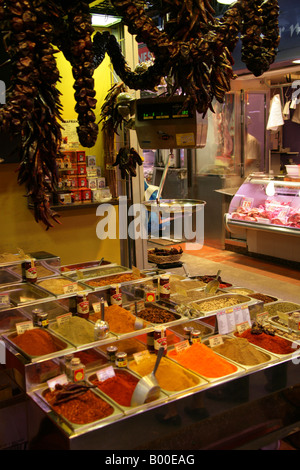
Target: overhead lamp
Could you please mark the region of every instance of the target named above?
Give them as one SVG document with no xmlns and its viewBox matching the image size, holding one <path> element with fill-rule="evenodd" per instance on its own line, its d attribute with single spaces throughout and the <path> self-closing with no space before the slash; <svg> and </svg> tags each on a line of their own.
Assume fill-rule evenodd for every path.
<svg viewBox="0 0 300 470">
<path fill-rule="evenodd" d="M 97 14 L 92 14 L 92 26 L 105 27 L 110 27 L 122 21 L 121 17 L 111 16 L 113 15 Z"/>
<path fill-rule="evenodd" d="M 266 187 L 265 191 L 267 196 L 271 197 L 275 195 L 275 186 L 273 181 L 270 181 Z"/>
<path fill-rule="evenodd" d="M 229 5 L 233 3 L 233 0 L 217 0 L 218 3 Z"/>
<path fill-rule="evenodd" d="M 296 64 L 300 64 L 300 59 L 296 59 L 292 61 L 292 62 Z"/>
</svg>

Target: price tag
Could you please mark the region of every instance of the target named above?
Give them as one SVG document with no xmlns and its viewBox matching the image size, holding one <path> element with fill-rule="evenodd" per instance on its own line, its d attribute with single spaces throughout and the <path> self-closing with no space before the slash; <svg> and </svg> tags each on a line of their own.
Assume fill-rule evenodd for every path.
<svg viewBox="0 0 300 470">
<path fill-rule="evenodd" d="M 209 343 L 211 347 L 215 347 L 219 345 L 223 344 L 223 339 L 221 335 L 216 335 L 209 338 Z"/>
<path fill-rule="evenodd" d="M 71 316 L 72 318 L 72 313 L 70 312 L 65 314 L 64 314 L 57 317 L 56 320 L 58 325 L 60 325 L 65 322 L 70 320 Z"/>
<path fill-rule="evenodd" d="M 176 293 L 184 296 L 187 296 L 187 292 L 186 289 L 182 288 L 184 287 L 177 285 L 175 291 L 176 289 Z"/>
<path fill-rule="evenodd" d="M 16 327 L 17 333 L 18 335 L 23 333 L 28 330 L 33 329 L 33 322 L 31 321 L 25 321 L 27 322 L 16 323 Z"/>
<path fill-rule="evenodd" d="M 101 311 L 101 303 L 99 302 L 95 302 L 97 303 L 93 303 L 92 306 L 95 314 L 96 313 L 100 313 Z"/>
<path fill-rule="evenodd" d="M 113 366 L 109 366 L 99 370 L 96 372 L 97 378 L 99 381 L 103 382 L 106 380 L 115 376 L 115 372 Z"/>
<path fill-rule="evenodd" d="M 217 314 L 218 332 L 219 330 L 220 334 L 227 334 L 228 332 L 228 328 L 226 311 L 224 310 L 222 310 L 217 313 Z"/>
<path fill-rule="evenodd" d="M 47 381 L 47 382 L 49 389 L 53 391 L 55 388 L 56 384 L 64 385 L 64 384 L 68 383 L 68 380 L 66 374 L 62 374 L 54 378 Z"/>
<path fill-rule="evenodd" d="M 8 305 L 10 304 L 9 295 L 7 294 L 0 294 L 0 305 L 3 306 Z"/>
<path fill-rule="evenodd" d="M 133 354 L 133 357 L 136 363 L 139 364 L 142 360 L 146 359 L 150 359 L 150 352 L 148 350 L 144 350 Z"/>
<path fill-rule="evenodd" d="M 71 284 L 65 285 L 63 288 L 65 294 L 76 293 L 77 293 L 78 288 L 77 283 L 73 283 Z"/>
<path fill-rule="evenodd" d="M 230 309 L 226 309 L 227 323 L 227 333 L 232 332 L 235 330 L 235 323 L 234 312 L 233 308 L 228 308 Z"/>
<path fill-rule="evenodd" d="M 136 302 L 137 308 L 137 312 L 138 312 L 142 311 L 145 307 L 145 304 L 143 300 L 139 301 Z"/>
<path fill-rule="evenodd" d="M 177 353 L 177 354 L 183 351 L 184 351 L 190 347 L 189 341 L 187 340 L 180 342 L 176 344 L 175 345 L 175 349 Z"/>
<path fill-rule="evenodd" d="M 139 278 L 141 277 L 141 274 L 139 269 L 134 266 L 132 268 L 133 275 Z"/>
<path fill-rule="evenodd" d="M 262 312 L 257 314 L 256 317 L 257 322 L 261 324 L 263 324 L 268 318 L 268 312 L 266 311 L 267 312 Z"/>
<path fill-rule="evenodd" d="M 252 208 L 253 204 L 253 198 L 250 198 L 244 197 L 241 203 L 241 207 L 245 208 L 243 209 L 248 209 L 248 210 Z"/>
<path fill-rule="evenodd" d="M 250 325 L 248 321 L 246 321 L 242 323 L 236 325 L 237 332 L 240 334 L 244 332 L 246 330 L 250 328 Z"/>
</svg>

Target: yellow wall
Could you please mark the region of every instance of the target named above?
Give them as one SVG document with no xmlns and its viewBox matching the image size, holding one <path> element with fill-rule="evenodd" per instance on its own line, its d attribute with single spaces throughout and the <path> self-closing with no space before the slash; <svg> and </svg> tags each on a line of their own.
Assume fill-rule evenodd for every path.
<svg viewBox="0 0 300 470">
<path fill-rule="evenodd" d="M 17 164 L 0 164 L 0 197 L 1 219 L 0 252 L 16 252 L 17 248 L 22 248 L 25 252 L 32 251 L 47 251 L 61 257 L 62 264 L 100 259 L 102 256 L 114 262 L 120 262 L 120 245 L 118 240 L 101 240 L 96 237 L 96 226 L 100 219 L 96 214 L 96 208 L 72 209 L 60 212 L 62 225 L 56 225 L 47 231 L 43 225 L 35 222 L 32 212 L 28 210 L 24 187 L 17 184 Z M 61 101 L 64 107 L 63 114 L 63 119 L 76 119 L 73 80 L 70 65 L 59 52 L 57 59 L 62 78 L 58 86 L 62 93 Z M 102 102 L 110 86 L 110 67 L 107 57 L 97 69 L 94 75 L 95 79 L 96 97 L 98 101 L 96 112 L 97 120 Z M 102 140 L 101 131 L 99 128 L 99 136 L 95 147 L 91 149 L 85 149 L 88 155 L 96 155 L 100 167 L 103 161 Z"/>
</svg>

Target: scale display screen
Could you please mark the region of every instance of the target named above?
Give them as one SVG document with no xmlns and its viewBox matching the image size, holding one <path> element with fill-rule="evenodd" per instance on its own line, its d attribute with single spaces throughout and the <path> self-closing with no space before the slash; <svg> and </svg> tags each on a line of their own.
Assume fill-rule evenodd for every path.
<svg viewBox="0 0 300 470">
<path fill-rule="evenodd" d="M 182 103 L 166 103 L 162 104 L 158 103 L 153 103 L 144 105 L 138 109 L 137 117 L 139 121 L 163 120 L 164 119 L 180 119 L 189 118 L 193 117 L 193 112 L 187 109 L 183 109 Z"/>
</svg>

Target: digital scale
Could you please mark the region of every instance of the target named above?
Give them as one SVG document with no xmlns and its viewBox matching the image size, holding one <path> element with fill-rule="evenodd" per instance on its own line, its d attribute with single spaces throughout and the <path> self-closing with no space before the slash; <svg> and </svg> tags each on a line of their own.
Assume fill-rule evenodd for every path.
<svg viewBox="0 0 300 470">
<path fill-rule="evenodd" d="M 186 97 L 179 95 L 169 97 L 142 98 L 136 100 L 135 123 L 135 128 L 140 147 L 143 149 L 152 149 L 203 148 L 206 144 L 208 123 L 207 119 L 207 115 L 203 118 L 196 110 L 184 109 L 183 107 Z"/>
</svg>

